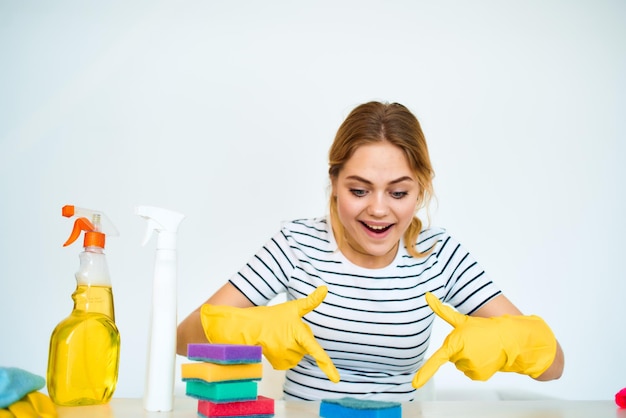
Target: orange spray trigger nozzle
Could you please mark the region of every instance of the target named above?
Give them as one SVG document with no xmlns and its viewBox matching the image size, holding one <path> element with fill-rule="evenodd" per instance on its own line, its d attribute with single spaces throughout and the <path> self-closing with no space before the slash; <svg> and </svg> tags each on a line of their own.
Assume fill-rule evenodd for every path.
<svg viewBox="0 0 626 418">
<path fill-rule="evenodd" d="M 73 229 L 71 234 L 67 241 L 63 245 L 64 247 L 69 245 L 76 241 L 82 231 L 89 232 L 94 232 L 95 230 L 94 225 L 86 218 L 82 217 L 77 219 L 74 223 Z"/>
<path fill-rule="evenodd" d="M 81 231 L 85 231 L 85 244 L 89 243 L 89 246 L 98 246 L 104 248 L 104 238 L 105 234 L 109 236 L 118 236 L 119 234 L 114 225 L 102 211 L 88 209 L 77 207 L 73 205 L 65 205 L 62 209 L 62 216 L 76 219 L 72 233 L 64 246 L 71 244 L 77 239 Z M 81 223 L 77 223 L 80 218 L 84 219 Z"/>
<path fill-rule="evenodd" d="M 75 213 L 75 209 L 74 205 L 64 205 L 62 209 L 62 216 L 67 217 L 73 217 Z"/>
</svg>

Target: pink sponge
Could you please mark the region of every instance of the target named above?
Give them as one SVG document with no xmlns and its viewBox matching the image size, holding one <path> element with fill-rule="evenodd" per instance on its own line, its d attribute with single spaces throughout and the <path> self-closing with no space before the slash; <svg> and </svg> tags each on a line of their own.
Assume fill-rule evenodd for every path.
<svg viewBox="0 0 626 418">
<path fill-rule="evenodd" d="M 220 364 L 240 364 L 261 362 L 262 358 L 262 346 L 229 344 L 188 344 L 188 351 L 187 356 L 189 359 Z"/>
<path fill-rule="evenodd" d="M 247 401 L 223 403 L 215 403 L 210 401 L 198 400 L 198 415 L 209 418 L 216 417 L 230 417 L 228 418 L 243 417 L 268 418 L 274 416 L 274 399 L 269 398 L 259 395 L 255 401 Z"/>
</svg>

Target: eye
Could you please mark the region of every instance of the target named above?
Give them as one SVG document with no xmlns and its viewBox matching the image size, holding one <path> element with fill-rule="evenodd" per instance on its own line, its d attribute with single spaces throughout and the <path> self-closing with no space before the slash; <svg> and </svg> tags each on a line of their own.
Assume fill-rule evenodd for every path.
<svg viewBox="0 0 626 418">
<path fill-rule="evenodd" d="M 358 197 L 362 197 L 366 195 L 367 194 L 366 190 L 361 189 L 351 188 L 350 191 L 352 194 Z"/>
<path fill-rule="evenodd" d="M 400 199 L 408 195 L 408 192 L 402 191 L 393 191 L 395 192 L 391 192 L 391 196 L 396 199 Z"/>
</svg>

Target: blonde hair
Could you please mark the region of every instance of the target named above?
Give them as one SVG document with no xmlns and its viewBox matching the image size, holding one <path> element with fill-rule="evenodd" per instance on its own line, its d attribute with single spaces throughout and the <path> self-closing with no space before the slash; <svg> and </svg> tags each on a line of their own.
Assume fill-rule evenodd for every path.
<svg viewBox="0 0 626 418">
<path fill-rule="evenodd" d="M 420 186 L 416 212 L 423 208 L 427 209 L 433 194 L 433 187 L 432 182 L 434 175 L 425 138 L 418 120 L 405 106 L 397 103 L 384 103 L 372 101 L 360 105 L 353 109 L 339 128 L 329 151 L 329 175 L 332 180 L 336 179 L 346 163 L 360 146 L 382 141 L 386 141 L 400 148 L 406 156 L 410 167 L 413 171 Z M 417 239 L 422 227 L 422 222 L 415 214 L 411 223 L 405 232 L 403 237 L 409 254 L 415 257 L 422 257 L 431 252 L 432 248 L 421 254 L 416 248 Z M 330 220 L 337 242 L 341 246 L 345 239 L 345 230 L 339 221 L 336 199 L 331 192 L 330 201 Z"/>
</svg>

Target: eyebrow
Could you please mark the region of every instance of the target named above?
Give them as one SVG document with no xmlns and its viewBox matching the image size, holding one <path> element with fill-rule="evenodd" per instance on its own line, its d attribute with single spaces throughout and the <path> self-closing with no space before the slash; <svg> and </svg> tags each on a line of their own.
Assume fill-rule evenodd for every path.
<svg viewBox="0 0 626 418">
<path fill-rule="evenodd" d="M 354 180 L 365 183 L 366 184 L 370 185 L 374 184 L 370 181 L 357 175 L 352 175 L 345 178 L 349 180 Z M 414 181 L 414 179 L 408 176 L 404 176 L 397 179 L 391 181 L 387 184 L 395 184 L 400 183 L 406 181 Z"/>
</svg>

